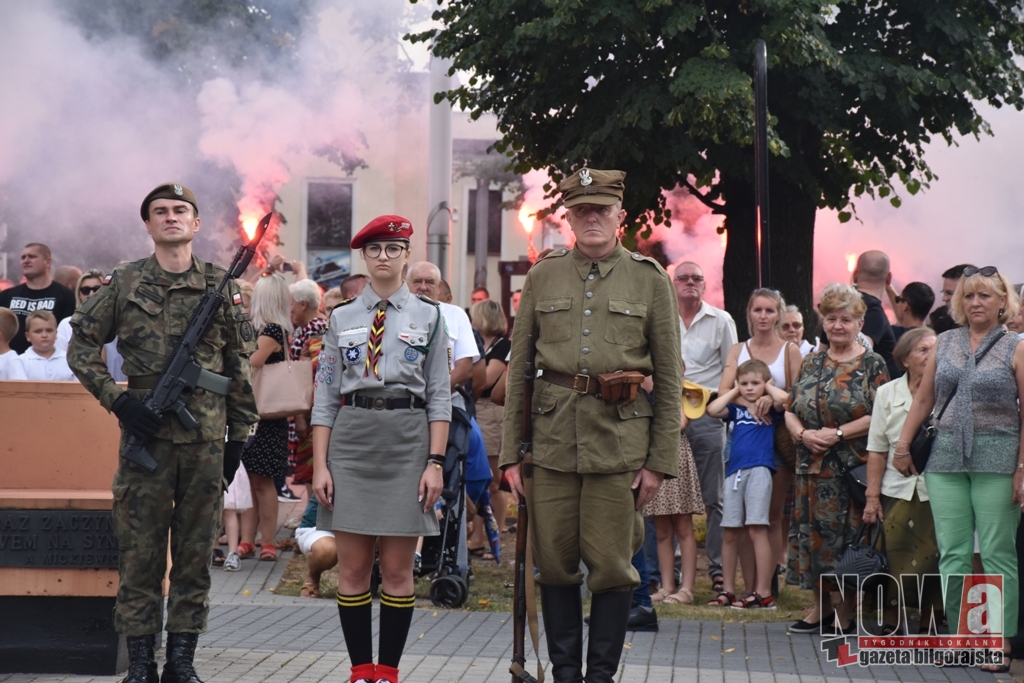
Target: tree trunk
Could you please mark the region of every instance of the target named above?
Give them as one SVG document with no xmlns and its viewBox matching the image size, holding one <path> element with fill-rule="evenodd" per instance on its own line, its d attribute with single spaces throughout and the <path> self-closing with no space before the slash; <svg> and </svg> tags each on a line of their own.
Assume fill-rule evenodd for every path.
<svg viewBox="0 0 1024 683">
<path fill-rule="evenodd" d="M 781 293 L 787 304 L 796 304 L 804 314 L 806 335 L 813 337 L 815 318 L 808 313 L 814 305 L 812 288 L 813 280 L 814 229 L 816 202 L 805 189 L 787 182 L 776 173 L 769 173 L 771 281 L 763 285 Z M 757 263 L 754 189 L 752 182 L 741 179 L 722 177 L 723 195 L 726 202 L 726 226 L 728 238 L 723 271 L 723 287 L 726 309 L 735 319 L 740 340 L 749 338 L 745 312 L 750 294 L 757 286 Z"/>
</svg>

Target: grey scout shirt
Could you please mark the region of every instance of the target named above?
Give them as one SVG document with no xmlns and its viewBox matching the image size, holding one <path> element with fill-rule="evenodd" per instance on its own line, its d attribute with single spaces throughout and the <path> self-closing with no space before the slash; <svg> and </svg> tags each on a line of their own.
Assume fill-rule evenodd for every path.
<svg viewBox="0 0 1024 683">
<path fill-rule="evenodd" d="M 450 421 L 451 412 L 450 375 L 448 360 L 448 335 L 438 306 L 411 294 L 405 283 L 388 298 L 381 358 L 378 365 L 380 378 L 365 373 L 370 327 L 381 299 L 368 284 L 359 296 L 336 307 L 331 316 L 319 357 L 311 424 L 332 427 L 341 406 L 341 395 L 355 392 L 372 392 L 379 395 L 385 389 L 389 395 L 404 391 L 425 401 L 428 421 Z"/>
</svg>

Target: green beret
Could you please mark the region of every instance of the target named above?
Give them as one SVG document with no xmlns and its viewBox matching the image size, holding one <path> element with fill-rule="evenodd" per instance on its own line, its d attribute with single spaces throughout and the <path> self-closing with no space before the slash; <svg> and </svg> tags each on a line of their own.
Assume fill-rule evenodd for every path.
<svg viewBox="0 0 1024 683">
<path fill-rule="evenodd" d="M 605 206 L 610 206 L 623 199 L 625 172 L 614 170 L 600 170 L 583 168 L 558 184 L 564 206 L 568 208 L 581 204 L 591 204 Z"/>
<path fill-rule="evenodd" d="M 191 190 L 181 184 L 165 183 L 152 190 L 144 199 L 141 206 L 141 216 L 144 222 L 149 220 L 149 205 L 153 200 L 160 199 L 168 199 L 184 201 L 190 203 L 194 208 L 197 216 L 199 212 L 196 197 Z"/>
</svg>

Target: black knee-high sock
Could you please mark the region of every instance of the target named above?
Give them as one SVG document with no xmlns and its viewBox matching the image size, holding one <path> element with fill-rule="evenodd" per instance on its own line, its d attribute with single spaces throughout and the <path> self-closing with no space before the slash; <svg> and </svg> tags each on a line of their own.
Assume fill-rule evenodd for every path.
<svg viewBox="0 0 1024 683">
<path fill-rule="evenodd" d="M 390 595 L 382 591 L 380 595 L 380 622 L 378 663 L 390 667 L 398 668 L 399 663 L 410 628 L 415 600 L 415 595 L 403 596 L 399 597 Z"/>
<path fill-rule="evenodd" d="M 372 662 L 372 630 L 371 595 L 369 591 L 359 595 L 346 595 L 338 594 L 337 599 L 340 620 L 349 655 L 353 666 Z"/>
</svg>

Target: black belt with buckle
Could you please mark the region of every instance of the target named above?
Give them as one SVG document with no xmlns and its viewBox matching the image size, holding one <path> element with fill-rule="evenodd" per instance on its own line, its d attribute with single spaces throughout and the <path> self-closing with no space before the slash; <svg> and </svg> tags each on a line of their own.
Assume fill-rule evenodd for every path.
<svg viewBox="0 0 1024 683">
<path fill-rule="evenodd" d="M 367 396 L 354 393 L 342 395 L 342 406 L 350 405 L 356 407 L 368 409 L 383 410 L 402 410 L 411 408 L 418 409 L 423 409 L 427 406 L 423 400 L 417 397 L 405 398 L 391 398 Z"/>
<path fill-rule="evenodd" d="M 600 398 L 601 394 L 601 389 L 596 377 L 581 374 L 571 375 L 547 369 L 543 369 L 537 378 L 549 383 L 568 388 L 580 394 L 589 394 Z"/>
</svg>

